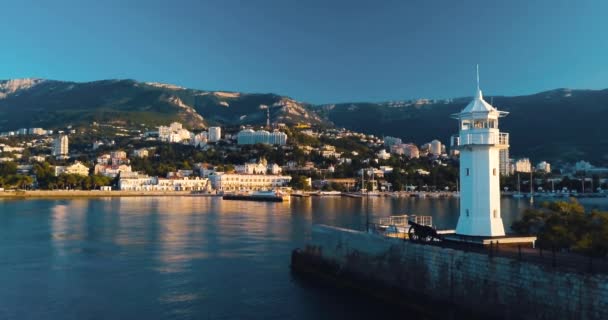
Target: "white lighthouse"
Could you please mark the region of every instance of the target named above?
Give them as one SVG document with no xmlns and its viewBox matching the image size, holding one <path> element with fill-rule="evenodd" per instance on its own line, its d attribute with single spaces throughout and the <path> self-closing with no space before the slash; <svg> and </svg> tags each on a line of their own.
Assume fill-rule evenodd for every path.
<svg viewBox="0 0 608 320">
<path fill-rule="evenodd" d="M 460 201 L 460 213 L 455 234 L 471 236 L 493 237 L 505 235 L 503 223 L 501 216 L 499 174 L 499 150 L 508 148 L 509 140 L 508 133 L 501 133 L 498 128 L 499 118 L 506 116 L 507 112 L 498 110 L 484 100 L 479 85 L 479 76 L 477 72 L 477 89 L 474 99 L 459 113 L 452 116 L 459 121 L 459 134 L 453 137 L 452 142 L 460 151 L 460 184 L 461 188 Z"/>
</svg>

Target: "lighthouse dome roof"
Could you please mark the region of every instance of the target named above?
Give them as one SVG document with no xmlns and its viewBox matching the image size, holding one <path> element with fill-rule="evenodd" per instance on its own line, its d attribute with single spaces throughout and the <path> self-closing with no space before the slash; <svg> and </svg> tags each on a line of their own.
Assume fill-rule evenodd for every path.
<svg viewBox="0 0 608 320">
<path fill-rule="evenodd" d="M 463 113 L 468 113 L 485 112 L 489 112 L 496 111 L 498 110 L 484 100 L 482 94 L 481 90 L 478 90 L 476 95 L 472 101 L 460 112 Z"/>
</svg>

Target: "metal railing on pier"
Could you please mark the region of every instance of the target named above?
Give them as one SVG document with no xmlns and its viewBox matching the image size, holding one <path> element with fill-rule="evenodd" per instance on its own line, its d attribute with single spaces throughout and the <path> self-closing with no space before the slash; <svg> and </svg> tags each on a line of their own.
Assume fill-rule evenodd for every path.
<svg viewBox="0 0 608 320">
<path fill-rule="evenodd" d="M 415 242 L 417 244 L 433 246 L 449 249 L 471 252 L 488 255 L 490 258 L 499 257 L 507 258 L 536 264 L 550 268 L 556 268 L 564 271 L 592 273 L 608 273 L 608 258 L 582 254 L 563 249 L 552 249 L 534 248 L 518 245 L 501 244 L 499 238 L 495 241 L 492 241 L 489 246 L 484 246 L 470 242 L 462 241 L 463 242 L 445 240 L 441 241 Z M 378 228 L 376 224 L 371 224 L 367 231 L 383 236 L 402 239 L 409 242 L 407 229 L 397 227 L 393 228 Z M 436 231 L 441 234 L 441 231 Z"/>
<path fill-rule="evenodd" d="M 381 217 L 369 223 L 368 228 L 367 227 L 369 233 L 379 234 L 384 236 L 407 239 L 410 226 L 409 221 L 412 221 L 418 224 L 428 226 L 433 226 L 433 221 L 432 216 L 410 215 L 400 215 L 396 216 Z"/>
</svg>

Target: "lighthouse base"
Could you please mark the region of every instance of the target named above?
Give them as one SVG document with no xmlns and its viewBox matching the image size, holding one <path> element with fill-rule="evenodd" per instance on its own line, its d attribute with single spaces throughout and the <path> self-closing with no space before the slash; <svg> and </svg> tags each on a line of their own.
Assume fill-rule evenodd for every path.
<svg viewBox="0 0 608 320">
<path fill-rule="evenodd" d="M 514 246 L 529 247 L 533 248 L 537 237 L 533 236 L 519 236 L 513 235 L 497 236 L 493 237 L 489 236 L 475 236 L 463 235 L 454 233 L 452 234 L 446 234 L 443 236 L 443 240 L 446 241 L 462 243 L 480 246 Z"/>
</svg>

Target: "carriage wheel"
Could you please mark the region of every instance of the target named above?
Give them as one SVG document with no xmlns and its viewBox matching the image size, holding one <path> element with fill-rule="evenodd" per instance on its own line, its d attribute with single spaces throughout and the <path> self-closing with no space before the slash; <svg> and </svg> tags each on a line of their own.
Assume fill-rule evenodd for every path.
<svg viewBox="0 0 608 320">
<path fill-rule="evenodd" d="M 420 240 L 420 237 L 416 234 L 414 226 L 410 226 L 408 233 L 409 240 L 412 241 L 416 242 Z"/>
<path fill-rule="evenodd" d="M 429 235 L 428 234 L 424 234 L 419 237 L 421 242 L 431 242 L 433 238 Z"/>
</svg>

